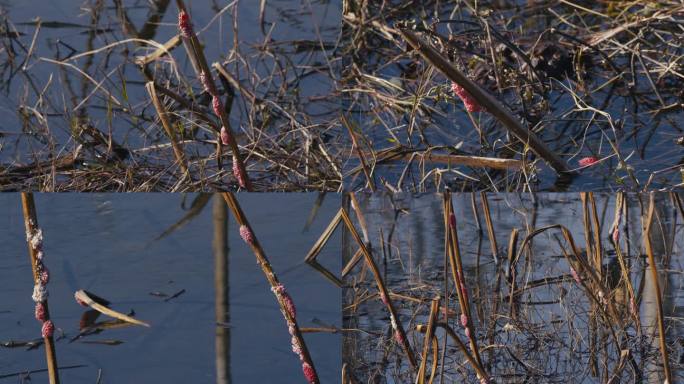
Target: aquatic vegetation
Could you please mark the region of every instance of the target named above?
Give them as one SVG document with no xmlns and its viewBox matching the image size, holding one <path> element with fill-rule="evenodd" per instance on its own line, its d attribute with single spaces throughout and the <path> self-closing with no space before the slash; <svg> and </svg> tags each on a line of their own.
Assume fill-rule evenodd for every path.
<svg viewBox="0 0 684 384">
<path fill-rule="evenodd" d="M 355 331 L 345 334 L 344 364 L 355 381 L 436 383 L 440 381 L 468 382 L 575 381 L 596 383 L 626 381 L 673 382 L 684 377 L 684 366 L 675 355 L 682 350 L 677 341 L 681 336 L 682 288 L 675 282 L 682 273 L 682 222 L 681 196 L 677 194 L 609 195 L 586 193 L 581 194 L 539 194 L 532 198 L 525 196 L 486 194 L 425 195 L 418 198 L 393 195 L 368 195 L 361 198 L 357 225 L 372 234 L 365 242 L 373 251 L 373 258 L 381 262 L 382 289 L 356 261 L 358 242 L 348 241 L 344 267 L 344 327 Z M 416 365 L 412 364 L 403 348 L 392 348 L 397 339 L 395 321 L 408 329 L 405 340 L 416 353 Z M 397 317 L 385 314 L 384 290 L 391 290 Z M 496 237 L 510 240 L 497 260 L 494 249 L 488 249 Z M 614 244 L 612 219 L 626 234 Z"/>
<path fill-rule="evenodd" d="M 682 155 L 676 143 L 681 134 L 680 91 L 684 77 L 679 63 L 684 50 L 677 37 L 682 19 L 679 3 L 577 3 L 564 1 L 542 5 L 531 2 L 472 2 L 427 0 L 419 3 L 402 1 L 361 4 L 352 1 L 344 10 L 344 32 L 350 42 L 345 46 L 343 76 L 347 97 L 344 109 L 354 126 L 361 127 L 350 140 L 364 143 L 363 154 L 351 154 L 345 186 L 350 190 L 363 190 L 369 185 L 362 162 L 370 163 L 373 177 L 388 191 L 474 190 L 503 191 L 629 190 L 634 191 L 681 186 Z M 501 170 L 492 166 L 495 162 L 436 161 L 437 155 L 521 160 L 526 166 Z M 582 153 L 600 154 L 602 167 L 582 170 L 578 175 L 566 164 Z M 490 109 L 466 82 L 474 84 L 501 107 Z M 474 114 L 483 107 L 487 113 Z M 510 129 L 516 123 L 517 132 Z"/>
</svg>

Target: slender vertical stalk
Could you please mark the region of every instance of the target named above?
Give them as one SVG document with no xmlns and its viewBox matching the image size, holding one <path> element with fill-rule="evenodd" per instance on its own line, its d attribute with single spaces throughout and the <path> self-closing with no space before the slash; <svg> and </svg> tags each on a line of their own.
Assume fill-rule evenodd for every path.
<svg viewBox="0 0 684 384">
<path fill-rule="evenodd" d="M 197 63 L 195 68 L 197 76 L 201 79 L 206 92 L 213 97 L 213 108 L 225 131 L 217 132 L 217 159 L 220 163 L 220 157 L 222 141 L 225 139 L 233 154 L 234 175 L 243 188 L 252 191 L 252 184 L 247 172 L 233 131 L 226 112 L 218 95 L 218 91 L 209 67 L 202 47 L 197 36 L 192 30 L 192 25 L 189 14 L 183 0 L 175 0 L 179 9 L 179 15 L 185 16 L 187 31 L 181 30 L 182 41 Z"/>
<path fill-rule="evenodd" d="M 42 333 L 44 340 L 46 355 L 48 375 L 50 384 L 60 384 L 55 345 L 51 330 L 46 332 L 46 326 L 53 326 L 50 318 L 47 297 L 47 293 L 44 284 L 48 284 L 43 274 L 48 272 L 43 266 L 42 233 L 38 225 L 38 220 L 33 195 L 32 193 L 21 192 L 21 197 L 22 207 L 29 254 L 32 270 L 34 285 L 34 293 L 33 297 L 36 302 L 36 316 L 42 323 Z M 44 297 L 37 297 L 36 292 L 37 289 L 44 290 L 44 294 L 38 296 Z M 41 312 L 40 316 L 38 315 L 39 307 Z"/>
<path fill-rule="evenodd" d="M 590 205 L 591 203 L 592 222 L 594 230 L 593 232 L 594 238 L 594 259 L 595 267 L 599 275 L 599 276 L 603 277 L 602 266 L 603 259 L 600 223 L 595 199 L 593 191 L 588 194 Z"/>
<path fill-rule="evenodd" d="M 591 309 L 588 316 L 589 346 L 589 364 L 592 376 L 597 377 L 599 374 L 597 349 L 597 324 L 596 305 L 593 301 L 590 303 Z M 592 227 L 589 209 L 589 204 L 590 192 L 581 192 L 580 195 L 582 206 L 584 235 L 585 239 L 587 260 L 591 263 L 594 259 L 595 250 L 592 235 Z M 577 275 L 578 273 L 571 264 L 572 273 Z M 599 265 L 597 272 L 601 270 Z"/>
<path fill-rule="evenodd" d="M 482 366 L 481 358 L 475 337 L 472 317 L 469 305 L 468 295 L 466 289 L 460 251 L 460 247 L 456 227 L 456 218 L 453 212 L 453 208 L 451 194 L 447 192 L 443 196 L 444 225 L 447 232 L 448 246 L 446 250 L 450 261 L 452 273 L 458 296 L 461 309 L 461 325 L 465 328 L 467 337 L 469 338 L 471 349 L 478 364 Z"/>
<path fill-rule="evenodd" d="M 229 302 L 229 279 L 228 237 L 227 235 L 228 225 L 226 204 L 219 195 L 215 195 L 212 214 L 213 228 L 214 229 L 212 246 L 214 257 L 215 312 L 217 326 L 216 331 L 216 380 L 217 384 L 228 384 L 232 383 L 231 374 L 230 344 L 231 328 L 224 325 L 230 323 Z"/>
<path fill-rule="evenodd" d="M 651 236 L 651 230 L 653 222 L 653 217 L 655 209 L 655 195 L 652 191 L 649 196 L 649 205 L 643 238 L 645 248 L 648 258 L 654 286 L 657 309 L 657 319 L 660 347 L 662 356 L 665 379 L 667 383 L 672 383 L 672 379 L 669 361 L 669 355 L 665 338 L 665 332 L 663 308 L 662 297 L 662 292 L 660 288 L 659 278 L 657 269 L 657 265 L 654 254 Z"/>
<path fill-rule="evenodd" d="M 159 117 L 162 125 L 169 139 L 176 159 L 182 172 L 183 176 L 189 179 L 190 176 L 185 156 L 183 151 L 179 144 L 173 127 L 168 117 L 168 112 L 156 93 L 156 89 L 153 81 L 151 81 L 146 84 L 147 93 L 148 92 Z"/>
<path fill-rule="evenodd" d="M 486 192 L 482 191 L 481 194 L 482 206 L 484 211 L 487 228 L 487 230 L 493 257 L 495 263 L 498 264 L 499 259 L 498 254 L 498 247 L 491 217 L 490 209 Z"/>
<path fill-rule="evenodd" d="M 430 312 L 428 320 L 427 328 L 425 332 L 421 363 L 417 374 L 416 381 L 417 384 L 424 384 L 427 365 L 427 359 L 433 339 L 439 308 L 441 298 L 437 295 L 431 302 Z M 436 360 L 432 362 L 436 364 Z"/>
</svg>

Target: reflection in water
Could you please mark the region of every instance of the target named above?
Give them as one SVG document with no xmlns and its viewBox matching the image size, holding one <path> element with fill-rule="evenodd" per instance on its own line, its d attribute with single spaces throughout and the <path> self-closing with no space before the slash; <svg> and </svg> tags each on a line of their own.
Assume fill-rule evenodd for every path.
<svg viewBox="0 0 684 384">
<path fill-rule="evenodd" d="M 213 246 L 214 258 L 215 311 L 216 319 L 216 341 L 215 345 L 216 353 L 216 379 L 217 384 L 231 384 L 230 355 L 230 324 L 229 283 L 228 278 L 229 274 L 228 241 L 227 235 L 228 225 L 227 209 L 225 203 L 220 195 L 214 195 L 213 200 L 212 217 L 214 228 Z"/>
<path fill-rule="evenodd" d="M 75 368 L 60 370 L 61 381 L 68 383 L 94 383 L 101 374 L 103 382 L 121 383 L 154 382 L 295 382 L 302 377 L 301 364 L 291 350 L 289 334 L 278 305 L 248 246 L 242 242 L 236 229 L 229 231 L 224 202 L 202 195 L 187 195 L 192 204 L 186 207 L 182 194 L 36 194 L 36 207 L 45 241 L 44 248 L 50 270 L 50 315 L 55 324 L 56 346 L 60 365 Z M 303 257 L 327 223 L 319 218 L 330 216 L 339 206 L 339 200 L 333 194 L 319 204 L 319 216 L 311 219 L 309 231 L 302 232 L 309 210 L 317 202 L 314 194 L 273 195 L 256 194 L 238 196 L 263 245 L 273 256 L 271 263 L 297 303 L 299 321 L 306 327 L 320 323 L 339 329 L 340 311 L 339 290 L 303 262 Z M 33 289 L 19 194 L 0 194 L 0 357 L 0 380 L 7 375 L 45 368 L 45 352 L 42 345 L 30 342 L 40 338 L 40 327 L 36 327 L 31 296 Z M 340 371 L 339 336 L 334 334 L 307 333 L 307 343 L 323 382 L 334 382 Z M 75 302 L 73 293 L 81 288 L 111 300 L 113 310 L 150 322 L 151 328 L 127 326 L 106 316 L 94 317 Z M 333 240 L 326 251 L 337 255 L 341 247 Z M 46 380 L 45 372 L 31 374 L 35 381 Z M 332 268 L 340 268 L 330 256 L 324 262 Z M 81 320 L 89 325 L 87 332 L 81 333 Z M 228 244 L 232 246 L 228 267 Z"/>
<path fill-rule="evenodd" d="M 449 259 L 445 257 L 445 233 L 442 200 L 437 194 L 418 197 L 369 195 L 359 201 L 378 265 L 415 355 L 420 362 L 432 299 L 439 294 L 441 306 L 436 317 L 437 358 L 427 353 L 427 376 L 433 368 L 447 382 L 477 382 L 476 370 L 456 344 L 455 336 L 468 345 L 468 335 L 473 333 L 484 370 L 495 382 L 563 382 L 596 383 L 641 382 L 662 383 L 665 375 L 658 326 L 657 293 L 643 236 L 649 205 L 649 195 L 628 195 L 620 209 L 615 195 L 592 195 L 583 201 L 577 194 L 488 195 L 492 226 L 498 248 L 493 250 L 481 195 L 459 194 L 453 197 L 459 247 L 472 332 L 462 326 L 461 311 Z M 360 330 L 345 336 L 343 360 L 359 382 L 390 383 L 414 382 L 417 372 L 411 369 L 400 345 L 394 342 L 389 318 L 366 267 L 356 266 L 347 277 L 344 298 L 344 328 Z M 657 194 L 650 235 L 661 293 L 665 343 L 673 383 L 684 379 L 682 360 L 682 313 L 684 309 L 684 290 L 681 283 L 684 272 L 684 226 L 676 195 Z M 444 334 L 443 325 L 454 331 L 454 337 Z M 346 253 L 353 254 L 357 248 L 353 241 Z M 540 231 L 532 240 L 524 242 L 533 231 Z M 577 258 L 568 238 L 577 246 Z M 615 235 L 621 247 L 614 246 Z M 569 238 L 561 230 L 567 227 Z"/>
</svg>

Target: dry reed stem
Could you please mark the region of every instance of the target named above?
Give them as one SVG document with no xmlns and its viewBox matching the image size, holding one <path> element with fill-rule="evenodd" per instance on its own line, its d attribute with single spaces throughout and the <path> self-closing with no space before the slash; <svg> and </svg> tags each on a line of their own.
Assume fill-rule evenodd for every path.
<svg viewBox="0 0 684 384">
<path fill-rule="evenodd" d="M 194 57 L 197 63 L 196 72 L 197 77 L 205 79 L 204 85 L 208 86 L 207 92 L 216 99 L 220 101 L 215 83 L 201 44 L 194 32 L 187 36 L 182 36 L 183 42 L 189 52 L 189 57 Z M 245 165 L 242 157 L 233 131 L 225 110 L 221 104 L 215 111 L 222 125 L 226 130 L 228 144 L 233 154 L 233 157 L 238 175 L 234 175 L 244 186 L 247 191 L 252 191 L 253 189 L 251 181 L 246 171 Z M 220 132 L 216 132 L 217 144 L 217 160 L 220 164 L 222 141 Z M 179 14 L 185 13 L 190 20 L 190 17 L 183 0 L 175 0 L 179 9 Z"/>
<path fill-rule="evenodd" d="M 581 192 L 580 195 L 582 206 L 583 227 L 586 246 L 586 253 L 587 259 L 591 263 L 596 260 L 596 251 L 592 236 L 592 226 L 588 203 L 588 192 Z M 590 352 L 589 361 L 590 368 L 593 376 L 598 376 L 598 372 L 597 339 L 597 331 L 596 326 L 597 322 L 595 304 L 592 300 L 592 309 L 589 315 L 588 323 L 589 325 L 589 348 Z M 598 268 L 594 262 L 593 266 L 598 272 L 600 278 L 601 275 L 601 260 L 598 259 Z M 571 264 L 571 273 L 575 276 L 579 276 L 578 273 Z"/>
<path fill-rule="evenodd" d="M 186 158 L 175 134 L 175 130 L 168 117 L 168 112 L 163 104 L 157 95 L 155 85 L 153 81 L 149 81 L 145 86 L 160 119 L 162 125 L 170 141 L 175 157 L 184 177 L 190 179 L 190 176 Z"/>
<path fill-rule="evenodd" d="M 361 249 L 358 249 L 343 269 L 341 275 L 342 277 L 346 277 L 363 257 L 363 253 Z"/>
<path fill-rule="evenodd" d="M 641 323 L 638 310 L 638 303 L 635 291 L 631 281 L 629 267 L 627 264 L 620 245 L 619 236 L 618 241 L 613 243 L 617 258 L 620 266 L 621 278 L 626 284 L 629 300 L 627 304 L 631 315 L 636 325 L 638 334 L 641 334 Z M 619 230 L 622 213 L 621 213 L 624 208 L 626 208 L 626 198 L 624 192 L 618 192 L 616 198 L 615 223 L 617 230 Z"/>
<path fill-rule="evenodd" d="M 412 31 L 405 29 L 399 29 L 401 35 L 422 57 L 439 70 L 450 80 L 464 88 L 474 99 L 496 118 L 515 136 L 521 141 L 529 146 L 531 150 L 548 162 L 557 173 L 570 173 L 570 167 L 559 157 L 554 153 L 531 131 L 523 126 L 518 119 L 497 100 L 462 73 L 456 68 L 440 53 Z"/>
<path fill-rule="evenodd" d="M 419 384 L 425 384 L 425 371 L 427 367 L 427 359 L 430 348 L 433 344 L 435 325 L 439 311 L 441 298 L 437 295 L 431 302 L 430 310 L 427 327 L 425 333 L 423 344 L 423 349 L 421 357 L 421 362 L 417 374 L 415 383 Z M 433 359 L 433 365 L 432 376 L 434 376 L 434 364 L 437 364 L 437 359 Z"/>
<path fill-rule="evenodd" d="M 509 286 L 509 316 L 513 319 L 517 318 L 513 301 L 514 301 L 514 294 L 516 287 L 516 278 L 515 271 L 516 271 L 514 262 L 517 251 L 517 245 L 519 233 L 519 228 L 513 228 L 510 233 L 508 246 L 507 257 L 508 260 L 507 279 Z"/>
<path fill-rule="evenodd" d="M 37 254 L 43 250 L 36 248 L 36 244 L 32 240 L 34 235 L 38 234 L 40 230 L 38 224 L 37 213 L 34 200 L 32 193 L 21 192 L 22 210 L 27 238 L 27 242 L 32 271 L 34 286 L 42 283 L 38 267 L 42 262 Z M 55 344 L 52 332 L 44 336 L 44 340 L 48 374 L 50 384 L 59 384 L 60 381 L 59 376 L 56 352 Z M 44 323 L 50 320 L 49 308 L 46 296 L 42 302 L 44 310 Z M 42 247 L 42 239 L 40 242 Z"/>
<path fill-rule="evenodd" d="M 391 161 L 402 160 L 410 160 L 414 158 L 418 158 L 422 164 L 427 163 L 444 164 L 450 166 L 454 166 L 458 165 L 476 168 L 489 168 L 499 170 L 513 170 L 515 171 L 524 169 L 524 161 L 515 159 L 510 159 L 476 156 L 444 154 L 436 154 L 432 149 L 422 152 L 407 149 L 400 145 L 370 153 L 363 152 L 356 156 L 362 157 L 373 156 L 375 165 Z M 363 165 L 360 165 L 347 171 L 347 175 L 352 176 L 364 171 Z"/>
<path fill-rule="evenodd" d="M 462 265 L 458 235 L 456 228 L 456 218 L 453 209 L 451 193 L 445 192 L 443 196 L 444 227 L 446 232 L 446 238 L 448 242 L 448 246 L 445 250 L 451 267 L 452 275 L 458 296 L 461 312 L 467 318 L 460 320 L 466 330 L 475 359 L 480 366 L 482 366 L 479 350 L 475 336 L 475 331 L 467 293 L 465 283 L 465 278 Z"/>
<path fill-rule="evenodd" d="M 342 218 L 350 233 L 360 248 L 366 260 L 366 263 L 374 277 L 377 286 L 380 292 L 382 300 L 389 312 L 393 331 L 395 334 L 395 339 L 402 347 L 412 368 L 416 368 L 416 361 L 412 350 L 408 342 L 404 328 L 396 313 L 390 294 L 385 285 L 379 270 L 370 252 L 361 238 L 346 210 L 342 208 Z"/>
<path fill-rule="evenodd" d="M 317 262 L 317 258 L 320 253 L 329 240 L 331 236 L 342 221 L 342 215 L 341 210 L 339 210 L 328 226 L 314 244 L 308 253 L 305 257 L 305 262 L 317 270 L 339 287 L 344 285 L 343 281 L 321 265 L 321 264 Z"/>
<path fill-rule="evenodd" d="M 601 232 L 600 221 L 598 214 L 594 193 L 590 192 L 588 196 L 591 206 L 592 220 L 594 239 L 593 243 L 595 248 L 594 253 L 594 263 L 600 277 L 604 276 L 603 275 L 602 270 L 603 252 L 601 236 Z"/>
<path fill-rule="evenodd" d="M 236 220 L 241 228 L 246 228 L 247 233 L 249 233 L 247 244 L 252 250 L 263 273 L 272 289 L 275 293 L 282 286 L 275 273 L 249 222 L 234 194 L 226 191 L 222 195 Z M 291 335 L 293 338 L 293 344 L 297 344 L 300 349 L 300 358 L 303 364 L 307 364 L 313 371 L 314 375 L 312 384 L 320 384 L 313 361 L 309 353 L 307 346 L 299 328 L 296 318 L 289 308 L 291 304 L 283 300 L 283 295 L 275 295 L 283 315 L 288 325 L 291 325 Z"/>
<path fill-rule="evenodd" d="M 498 247 L 496 239 L 490 211 L 487 193 L 483 191 L 480 195 L 482 202 L 482 206 L 484 211 L 487 228 L 487 231 L 490 242 L 490 246 L 492 251 L 493 258 L 495 263 L 498 264 L 499 260 L 498 253 Z"/>
<path fill-rule="evenodd" d="M 662 292 L 660 288 L 659 278 L 657 269 L 657 265 L 654 254 L 651 237 L 651 229 L 653 222 L 653 217 L 655 209 L 655 196 L 652 191 L 649 195 L 649 205 L 643 235 L 644 246 L 647 254 L 656 295 L 657 317 L 659 340 L 666 383 L 672 383 L 672 377 L 669 360 L 669 355 L 665 338 L 666 333 L 665 329 L 662 296 Z"/>
<path fill-rule="evenodd" d="M 147 327 L 150 327 L 150 324 L 119 312 L 111 309 L 105 306 L 98 303 L 94 300 L 88 295 L 87 291 L 83 290 L 79 290 L 75 292 L 75 298 L 79 304 L 87 306 L 101 313 L 106 315 L 128 323 L 139 325 Z"/>
</svg>

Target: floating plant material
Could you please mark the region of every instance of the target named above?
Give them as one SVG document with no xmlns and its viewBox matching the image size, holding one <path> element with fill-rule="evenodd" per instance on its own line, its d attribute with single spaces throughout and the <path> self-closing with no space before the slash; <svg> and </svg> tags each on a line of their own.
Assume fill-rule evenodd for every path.
<svg viewBox="0 0 684 384">
<path fill-rule="evenodd" d="M 119 340 L 82 340 L 78 342 L 80 343 L 87 344 L 94 344 L 105 345 L 114 346 L 119 345 L 124 343 L 123 341 Z"/>
<path fill-rule="evenodd" d="M 87 306 L 101 313 L 125 322 L 126 322 L 147 327 L 151 326 L 145 322 L 119 312 L 113 310 L 97 302 L 91 297 L 87 291 L 83 290 L 75 291 L 75 298 L 78 303 L 83 306 Z"/>
<path fill-rule="evenodd" d="M 165 300 L 163 301 L 167 302 L 180 296 L 184 294 L 186 291 L 185 289 L 181 289 L 169 297 L 165 298 Z"/>
</svg>

